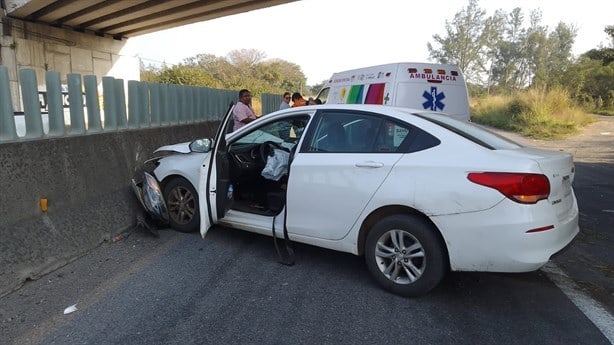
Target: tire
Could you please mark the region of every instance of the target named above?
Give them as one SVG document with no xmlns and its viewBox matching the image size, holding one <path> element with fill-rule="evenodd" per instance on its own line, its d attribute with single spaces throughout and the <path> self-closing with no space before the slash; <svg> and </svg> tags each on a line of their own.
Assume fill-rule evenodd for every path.
<svg viewBox="0 0 614 345">
<path fill-rule="evenodd" d="M 175 230 L 186 233 L 198 230 L 200 226 L 199 201 L 197 192 L 190 182 L 183 178 L 177 177 L 169 181 L 164 188 L 164 198 L 168 209 L 170 226 Z"/>
<path fill-rule="evenodd" d="M 448 269 L 447 253 L 437 230 L 429 223 L 418 216 L 410 215 L 395 215 L 384 218 L 374 225 L 367 237 L 365 245 L 365 258 L 368 269 L 373 278 L 385 289 L 402 296 L 413 297 L 426 294 L 440 283 Z"/>
</svg>

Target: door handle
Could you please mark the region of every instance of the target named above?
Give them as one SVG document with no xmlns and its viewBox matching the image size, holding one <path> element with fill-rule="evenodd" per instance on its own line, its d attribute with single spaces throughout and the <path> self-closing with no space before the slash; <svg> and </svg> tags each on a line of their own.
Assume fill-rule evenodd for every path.
<svg viewBox="0 0 614 345">
<path fill-rule="evenodd" d="M 356 167 L 367 168 L 380 168 L 384 166 L 384 164 L 380 162 L 368 161 L 364 162 L 356 163 L 355 165 Z"/>
</svg>

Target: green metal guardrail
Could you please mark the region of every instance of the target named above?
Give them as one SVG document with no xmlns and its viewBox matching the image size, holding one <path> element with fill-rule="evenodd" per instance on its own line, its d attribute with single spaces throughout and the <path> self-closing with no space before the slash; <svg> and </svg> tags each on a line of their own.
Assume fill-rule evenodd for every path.
<svg viewBox="0 0 614 345">
<path fill-rule="evenodd" d="M 49 71 L 45 73 L 46 95 L 43 109 L 47 112 L 41 112 L 42 105 L 35 71 L 31 69 L 20 69 L 19 77 L 23 106 L 23 115 L 16 115 L 12 103 L 7 66 L 0 65 L 0 143 L 57 137 L 92 134 L 111 131 L 168 126 L 221 119 L 230 103 L 238 99 L 238 91 L 200 87 L 132 81 L 127 82 L 128 91 L 126 100 L 123 80 L 110 77 L 102 77 L 102 98 L 98 93 L 98 84 L 96 76 L 90 75 L 83 76 L 73 73 L 66 76 L 68 92 L 63 92 L 59 72 Z M 25 128 L 25 134 L 19 136 L 17 123 Z M 67 107 L 69 115 L 64 114 Z"/>
<path fill-rule="evenodd" d="M 265 115 L 273 112 L 278 110 L 282 100 L 282 96 L 278 94 L 270 94 L 264 93 L 261 95 L 262 111 L 262 115 Z"/>
</svg>

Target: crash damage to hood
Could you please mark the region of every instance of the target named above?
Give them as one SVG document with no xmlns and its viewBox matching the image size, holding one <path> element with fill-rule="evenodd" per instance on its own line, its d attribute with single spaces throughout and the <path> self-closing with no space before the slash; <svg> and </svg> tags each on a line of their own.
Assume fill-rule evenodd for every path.
<svg viewBox="0 0 614 345">
<path fill-rule="evenodd" d="M 155 153 L 159 152 L 168 151 L 182 153 L 190 153 L 191 151 L 189 146 L 191 142 L 186 142 L 182 143 L 179 143 L 170 145 L 166 145 L 158 148 L 153 152 Z"/>
</svg>

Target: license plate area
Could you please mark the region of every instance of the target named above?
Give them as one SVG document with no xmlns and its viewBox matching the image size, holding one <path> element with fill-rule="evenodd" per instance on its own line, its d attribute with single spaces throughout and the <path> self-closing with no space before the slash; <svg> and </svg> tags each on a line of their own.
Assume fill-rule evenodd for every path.
<svg viewBox="0 0 614 345">
<path fill-rule="evenodd" d="M 569 175 L 567 175 L 562 178 L 562 184 L 563 198 L 566 198 L 570 196 L 572 190 L 571 179 Z"/>
</svg>

